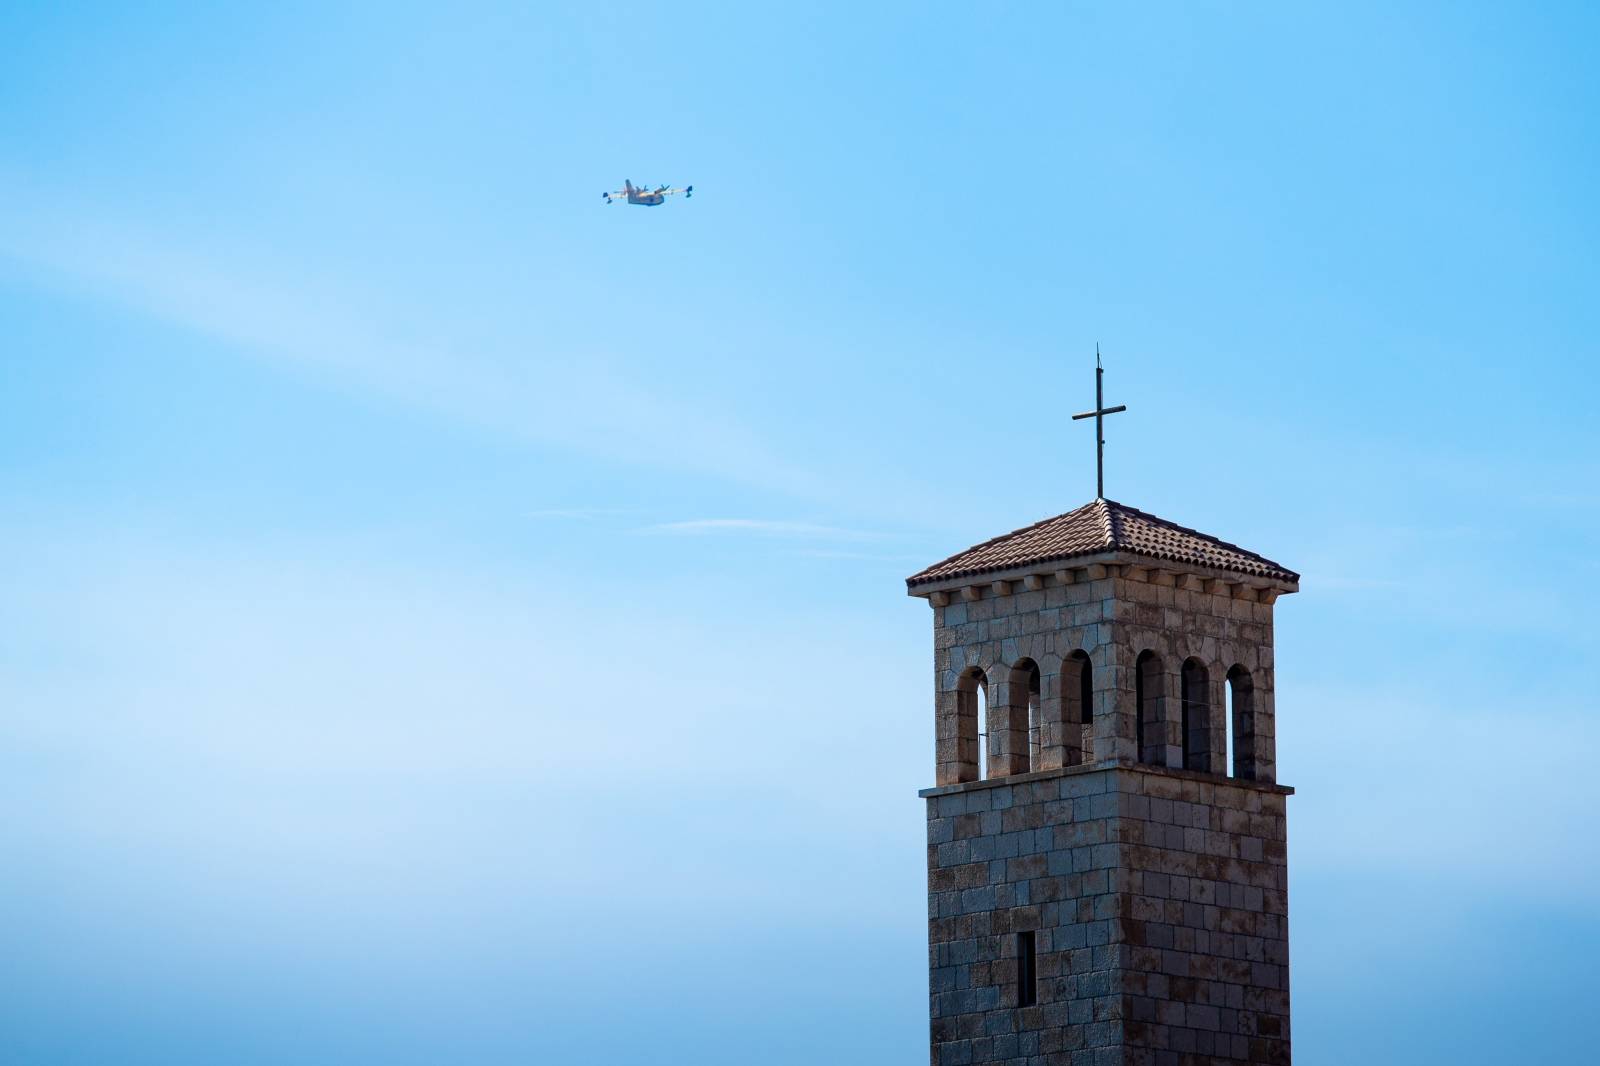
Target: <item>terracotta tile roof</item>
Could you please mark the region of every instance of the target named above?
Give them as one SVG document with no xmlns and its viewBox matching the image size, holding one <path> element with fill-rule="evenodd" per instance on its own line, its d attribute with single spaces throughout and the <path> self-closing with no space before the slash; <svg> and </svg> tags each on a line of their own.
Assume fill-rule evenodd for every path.
<svg viewBox="0 0 1600 1066">
<path fill-rule="evenodd" d="M 1271 560 L 1228 543 L 1114 501 L 1098 499 L 1079 508 L 979 544 L 927 568 L 907 579 L 908 589 L 934 582 L 1107 552 L 1118 551 L 1176 563 L 1202 566 L 1253 576 L 1296 582 L 1299 576 Z"/>
</svg>

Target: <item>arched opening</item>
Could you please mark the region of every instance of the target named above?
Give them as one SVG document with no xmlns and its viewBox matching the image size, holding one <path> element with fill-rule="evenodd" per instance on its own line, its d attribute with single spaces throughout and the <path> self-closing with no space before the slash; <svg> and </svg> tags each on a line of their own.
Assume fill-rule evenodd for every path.
<svg viewBox="0 0 1600 1066">
<path fill-rule="evenodd" d="M 1160 656 L 1147 649 L 1138 656 L 1135 669 L 1136 709 L 1136 745 L 1140 762 L 1158 765 L 1166 765 L 1166 736 L 1162 700 L 1163 668 Z"/>
<path fill-rule="evenodd" d="M 1010 695 L 1013 709 L 1020 709 L 1025 699 L 1026 723 L 1026 737 L 1025 744 L 1027 756 L 1025 765 L 1018 766 L 1014 760 L 1012 772 L 1026 772 L 1040 765 L 1041 724 L 1041 671 L 1032 658 L 1023 658 L 1012 668 L 1010 676 Z M 1020 713 L 1013 717 L 1020 719 Z"/>
<path fill-rule="evenodd" d="M 1237 776 L 1236 756 L 1237 746 L 1235 742 L 1236 722 L 1236 710 L 1235 691 L 1233 683 L 1233 671 L 1229 670 L 1228 683 L 1224 687 L 1224 762 L 1225 772 L 1230 776 Z"/>
<path fill-rule="evenodd" d="M 987 692 L 987 684 L 979 684 L 976 695 L 976 715 L 978 724 L 977 779 L 982 781 L 988 777 L 989 749 Z"/>
<path fill-rule="evenodd" d="M 974 667 L 964 672 L 958 680 L 956 688 L 956 702 L 959 757 L 960 766 L 958 781 L 982 780 L 985 776 L 986 760 L 985 732 L 986 700 L 986 679 L 981 669 Z"/>
<path fill-rule="evenodd" d="M 1181 666 L 1180 679 L 1182 764 L 1185 769 L 1206 772 L 1211 771 L 1211 721 L 1209 673 L 1205 665 L 1195 658 L 1188 658 Z"/>
<path fill-rule="evenodd" d="M 1092 723 L 1093 707 L 1093 685 L 1092 666 L 1087 652 L 1078 649 L 1064 660 L 1061 678 L 1062 712 L 1062 733 L 1066 747 L 1065 765 L 1075 765 L 1092 761 L 1093 745 Z"/>
<path fill-rule="evenodd" d="M 1228 720 L 1227 731 L 1230 748 L 1228 763 L 1232 776 L 1250 781 L 1256 777 L 1255 754 L 1255 722 L 1253 702 L 1253 679 L 1249 669 L 1236 663 L 1227 673 Z"/>
</svg>

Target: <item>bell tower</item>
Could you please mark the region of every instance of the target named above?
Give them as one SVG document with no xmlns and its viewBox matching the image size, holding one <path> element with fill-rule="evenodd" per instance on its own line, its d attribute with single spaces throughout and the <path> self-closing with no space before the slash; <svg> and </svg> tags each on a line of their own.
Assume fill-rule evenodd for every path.
<svg viewBox="0 0 1600 1066">
<path fill-rule="evenodd" d="M 1285 787 L 1275 782 L 1273 608 L 1278 597 L 1298 590 L 1298 574 L 1234 545 L 1104 498 L 966 550 L 907 579 L 908 591 L 934 608 L 936 785 L 921 792 L 927 808 L 931 1061 L 934 1066 L 988 1063 L 1147 1066 L 1290 1063 Z"/>
</svg>

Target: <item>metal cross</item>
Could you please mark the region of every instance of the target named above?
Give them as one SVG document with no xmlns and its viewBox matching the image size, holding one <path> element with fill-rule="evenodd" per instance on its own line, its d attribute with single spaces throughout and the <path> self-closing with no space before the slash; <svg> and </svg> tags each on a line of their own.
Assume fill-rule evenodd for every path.
<svg viewBox="0 0 1600 1066">
<path fill-rule="evenodd" d="M 1094 417 L 1097 442 L 1097 498 L 1104 499 L 1103 466 L 1104 439 L 1103 434 L 1103 416 L 1126 411 L 1126 404 L 1108 408 L 1103 405 L 1103 389 L 1102 385 L 1103 369 L 1100 364 L 1100 355 L 1097 343 L 1096 350 L 1096 406 L 1094 410 L 1073 415 L 1072 421 Z"/>
</svg>

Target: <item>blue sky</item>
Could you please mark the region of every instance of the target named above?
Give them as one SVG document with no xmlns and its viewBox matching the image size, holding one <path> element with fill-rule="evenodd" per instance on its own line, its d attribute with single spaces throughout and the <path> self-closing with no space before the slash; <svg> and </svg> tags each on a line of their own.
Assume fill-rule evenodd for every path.
<svg viewBox="0 0 1600 1066">
<path fill-rule="evenodd" d="M 1600 457 L 1595 417 L 1600 88 L 1589 55 L 1600 21 L 1585 5 L 795 6 L 280 6 L 253 12 L 139 6 L 12 7 L 0 15 L 0 755 L 0 1061 L 8 1063 L 925 1062 L 922 803 L 933 769 L 930 616 L 901 584 L 920 565 L 1093 496 L 1092 433 L 1066 416 L 1090 405 L 1095 342 L 1108 363 L 1108 495 L 1262 551 L 1306 575 L 1278 612 L 1280 771 L 1291 800 L 1293 1018 L 1299 1063 L 1492 1063 L 1593 1057 L 1579 1011 L 1600 942 L 1600 848 L 1593 833 Z M 649 211 L 600 203 L 623 180 L 696 185 L 696 197 Z"/>
</svg>

